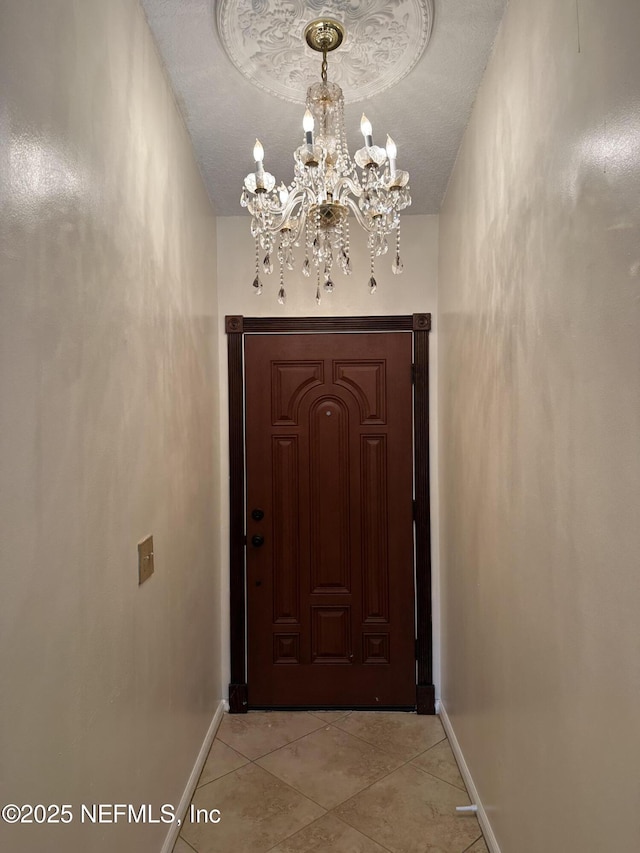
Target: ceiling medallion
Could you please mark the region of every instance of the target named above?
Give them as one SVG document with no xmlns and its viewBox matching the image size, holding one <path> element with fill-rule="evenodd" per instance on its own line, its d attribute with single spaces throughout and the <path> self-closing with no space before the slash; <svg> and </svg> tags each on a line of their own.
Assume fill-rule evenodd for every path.
<svg viewBox="0 0 640 853">
<path fill-rule="evenodd" d="M 218 30 L 222 43 L 233 64 L 256 86 L 290 102 L 304 103 L 304 88 L 315 75 L 313 53 L 305 47 L 304 24 L 312 16 L 317 19 L 339 19 L 350 35 L 342 49 L 339 66 L 333 71 L 333 79 L 343 90 L 347 103 L 366 99 L 378 94 L 396 83 L 409 73 L 426 48 L 433 25 L 433 0 L 396 0 L 393 4 L 382 0 L 286 0 L 216 0 Z"/>
<path fill-rule="evenodd" d="M 375 259 L 388 251 L 387 235 L 396 232 L 393 274 L 400 274 L 404 270 L 400 255 L 400 213 L 411 204 L 408 173 L 397 168 L 397 146 L 388 135 L 385 149 L 374 145 L 372 125 L 363 113 L 360 125 L 365 144 L 351 159 L 347 146 L 344 125 L 344 98 L 340 86 L 328 80 L 328 53 L 339 47 L 345 39 L 345 27 L 331 18 L 322 18 L 310 23 L 304 30 L 305 41 L 314 51 L 322 53 L 321 81 L 308 87 L 303 125 L 303 142 L 294 152 L 294 179 L 288 187 L 281 183 L 276 189 L 276 178 L 264 169 L 265 151 L 257 138 L 253 151 L 256 170 L 246 176 L 240 202 L 251 214 L 251 234 L 255 238 L 256 270 L 253 285 L 257 294 L 262 292 L 260 257 L 263 251 L 262 272 L 269 274 L 273 271 L 272 253 L 277 254 L 280 282 L 278 302 L 285 303 L 284 269 L 294 270 L 294 248 L 304 244 L 305 256 L 302 272 L 308 278 L 315 266 L 317 304 L 321 301 L 321 276 L 327 293 L 333 291 L 332 272 L 335 263 L 345 275 L 351 275 L 349 213 L 369 235 L 370 267 L 369 290 L 376 292 Z"/>
</svg>

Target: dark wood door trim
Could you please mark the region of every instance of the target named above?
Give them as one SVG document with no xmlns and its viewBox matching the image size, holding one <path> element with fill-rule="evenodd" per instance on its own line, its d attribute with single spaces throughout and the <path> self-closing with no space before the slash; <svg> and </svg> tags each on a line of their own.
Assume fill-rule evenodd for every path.
<svg viewBox="0 0 640 853">
<path fill-rule="evenodd" d="M 248 708 L 246 673 L 245 509 L 244 430 L 243 392 L 244 388 L 243 339 L 245 334 L 256 333 L 412 331 L 413 335 L 415 387 L 414 391 L 415 531 L 416 562 L 417 638 L 416 648 L 417 670 L 416 708 L 419 714 L 435 714 L 435 693 L 433 684 L 430 508 L 429 497 L 429 421 L 428 336 L 431 326 L 430 313 L 398 316 L 314 318 L 249 318 L 241 316 L 227 316 L 225 326 L 228 344 L 230 496 L 230 610 L 231 680 L 229 687 L 229 703 L 231 713 L 245 713 Z"/>
</svg>

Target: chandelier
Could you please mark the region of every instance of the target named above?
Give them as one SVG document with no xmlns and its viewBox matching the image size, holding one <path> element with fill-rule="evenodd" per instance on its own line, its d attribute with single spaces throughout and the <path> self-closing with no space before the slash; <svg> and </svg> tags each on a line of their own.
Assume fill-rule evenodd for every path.
<svg viewBox="0 0 640 853">
<path fill-rule="evenodd" d="M 257 139 L 253 152 L 256 170 L 245 177 L 241 203 L 251 214 L 251 234 L 255 238 L 256 262 L 253 286 L 257 295 L 263 291 L 260 273 L 272 274 L 275 256 L 279 267 L 278 303 L 285 304 L 284 269 L 294 270 L 294 247 L 304 246 L 303 275 L 316 279 L 316 303 L 321 302 L 321 284 L 327 293 L 334 289 L 333 273 L 336 267 L 345 275 L 351 275 L 349 215 L 367 232 L 370 263 L 369 292 L 376 292 L 375 259 L 387 253 L 389 236 L 395 231 L 395 249 L 392 270 L 395 275 L 402 273 L 403 265 L 400 255 L 400 212 L 411 204 L 408 172 L 396 169 L 397 147 L 388 135 L 385 149 L 374 145 L 372 126 L 363 113 L 360 127 L 365 145 L 356 152 L 353 161 L 347 147 L 344 126 L 344 99 L 341 87 L 328 81 L 327 54 L 340 46 L 345 36 L 343 25 L 331 19 L 325 18 L 311 22 L 303 33 L 309 47 L 322 54 L 321 80 L 308 88 L 303 122 L 304 140 L 294 152 L 294 181 L 287 187 L 264 169 L 264 148 Z"/>
</svg>

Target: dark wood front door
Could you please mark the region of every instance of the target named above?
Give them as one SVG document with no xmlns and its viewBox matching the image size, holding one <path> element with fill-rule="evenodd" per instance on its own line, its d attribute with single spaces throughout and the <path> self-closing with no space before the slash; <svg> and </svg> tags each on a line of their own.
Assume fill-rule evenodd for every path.
<svg viewBox="0 0 640 853">
<path fill-rule="evenodd" d="M 246 539 L 248 707 L 412 707 L 416 702 L 413 545 L 412 334 L 404 332 L 353 334 L 246 335 L 245 342 Z"/>
</svg>

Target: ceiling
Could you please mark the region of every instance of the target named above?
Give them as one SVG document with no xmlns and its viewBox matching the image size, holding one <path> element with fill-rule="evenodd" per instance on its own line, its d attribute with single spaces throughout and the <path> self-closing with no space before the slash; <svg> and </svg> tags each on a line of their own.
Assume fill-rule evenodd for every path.
<svg viewBox="0 0 640 853">
<path fill-rule="evenodd" d="M 257 136 L 265 147 L 265 168 L 288 185 L 293 177 L 293 149 L 303 142 L 302 119 L 306 86 L 319 80 L 321 56 L 305 46 L 301 33 L 308 22 L 326 14 L 347 25 L 346 43 L 329 56 L 329 79 L 341 84 L 345 93 L 345 123 L 350 152 L 362 147 L 359 118 L 364 109 L 373 126 L 376 144 L 383 145 L 389 132 L 398 145 L 398 167 L 410 171 L 413 203 L 407 213 L 438 214 L 458 149 L 507 0 L 293 0 L 141 0 L 184 118 L 211 201 L 218 215 L 241 215 L 239 201 L 244 176 L 254 169 L 252 150 Z"/>
</svg>

